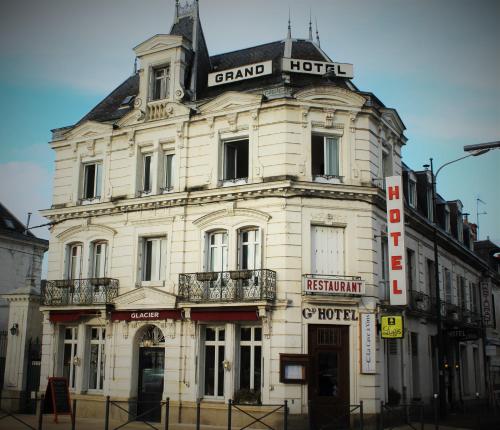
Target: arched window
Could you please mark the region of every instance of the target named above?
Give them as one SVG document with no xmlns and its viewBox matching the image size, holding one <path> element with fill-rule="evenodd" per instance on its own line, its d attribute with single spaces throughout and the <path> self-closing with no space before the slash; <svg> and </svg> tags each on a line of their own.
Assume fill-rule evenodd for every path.
<svg viewBox="0 0 500 430">
<path fill-rule="evenodd" d="M 68 244 L 67 255 L 67 269 L 66 271 L 68 279 L 82 279 L 82 243 L 74 243 L 69 245 Z"/>
<path fill-rule="evenodd" d="M 101 278 L 106 277 L 107 273 L 107 264 L 108 242 L 100 240 L 92 242 L 91 253 L 92 257 L 91 278 Z"/>
<path fill-rule="evenodd" d="M 240 229 L 238 237 L 239 247 L 238 251 L 239 259 L 239 269 L 253 270 L 261 268 L 261 251 L 260 230 L 256 227 L 250 227 L 248 228 Z"/>
<path fill-rule="evenodd" d="M 220 272 L 228 270 L 228 236 L 227 231 L 223 230 L 221 231 L 216 231 L 209 233 L 208 238 L 208 257 L 207 266 L 209 271 Z"/>
</svg>

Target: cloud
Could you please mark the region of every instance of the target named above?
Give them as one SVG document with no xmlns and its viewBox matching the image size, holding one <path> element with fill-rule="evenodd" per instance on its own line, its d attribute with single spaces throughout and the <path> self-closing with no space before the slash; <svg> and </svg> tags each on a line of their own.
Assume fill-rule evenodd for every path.
<svg viewBox="0 0 500 430">
<path fill-rule="evenodd" d="M 51 198 L 50 194 L 51 186 L 51 175 L 50 171 L 35 163 L 29 162 L 12 162 L 0 164 L 0 200 L 22 223 L 26 222 L 28 212 L 32 213 L 30 225 L 34 226 L 49 222 L 39 214 L 37 210 L 49 208 L 51 204 Z M 33 230 L 33 233 L 38 237 L 48 239 L 50 235 L 46 227 Z"/>
</svg>

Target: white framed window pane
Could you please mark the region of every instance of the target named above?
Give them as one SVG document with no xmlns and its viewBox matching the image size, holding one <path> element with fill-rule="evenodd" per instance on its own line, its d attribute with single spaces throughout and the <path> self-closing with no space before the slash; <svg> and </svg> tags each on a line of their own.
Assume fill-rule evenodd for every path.
<svg viewBox="0 0 500 430">
<path fill-rule="evenodd" d="M 101 196 L 102 182 L 102 165 L 100 164 L 96 164 L 95 167 L 95 184 L 94 197 L 96 198 L 100 198 Z"/>
<path fill-rule="evenodd" d="M 70 248 L 70 256 L 68 272 L 69 279 L 81 279 L 82 257 L 82 244 L 72 245 Z"/>
<path fill-rule="evenodd" d="M 167 191 L 173 188 L 173 176 L 174 158 L 174 154 L 167 154 L 164 161 L 165 167 L 165 178 L 164 187 Z"/>
<path fill-rule="evenodd" d="M 99 242 L 94 244 L 94 252 L 93 271 L 92 276 L 96 278 L 105 277 L 106 275 L 107 251 L 107 244 L 103 242 Z"/>
<path fill-rule="evenodd" d="M 338 141 L 336 138 L 332 138 L 326 137 L 325 141 L 325 175 L 339 176 L 339 169 L 338 146 Z"/>
<path fill-rule="evenodd" d="M 209 271 L 227 271 L 228 248 L 227 245 L 227 232 L 217 232 L 212 234 L 211 232 L 209 242 L 210 244 L 209 249 Z"/>
<path fill-rule="evenodd" d="M 151 155 L 144 155 L 143 160 L 143 192 L 150 192 L 152 187 L 151 165 L 152 158 Z"/>
</svg>

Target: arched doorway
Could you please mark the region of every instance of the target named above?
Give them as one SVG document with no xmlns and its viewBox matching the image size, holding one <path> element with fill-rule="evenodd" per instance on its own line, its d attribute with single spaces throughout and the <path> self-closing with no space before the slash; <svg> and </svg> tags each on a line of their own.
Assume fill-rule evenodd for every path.
<svg viewBox="0 0 500 430">
<path fill-rule="evenodd" d="M 137 404 L 137 415 L 140 420 L 145 420 L 155 422 L 161 422 L 161 406 L 164 384 L 165 354 L 165 339 L 163 334 L 159 328 L 152 325 L 147 325 L 139 334 L 139 360 Z"/>
</svg>

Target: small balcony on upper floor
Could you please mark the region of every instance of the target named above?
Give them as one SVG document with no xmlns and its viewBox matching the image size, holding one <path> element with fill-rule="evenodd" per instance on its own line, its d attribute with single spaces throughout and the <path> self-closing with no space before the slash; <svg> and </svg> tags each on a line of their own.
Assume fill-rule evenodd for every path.
<svg viewBox="0 0 500 430">
<path fill-rule="evenodd" d="M 111 304 L 118 295 L 119 280 L 110 278 L 105 277 L 101 278 L 69 279 L 47 281 L 41 290 L 41 302 L 42 306 L 78 306 L 101 305 Z"/>
<path fill-rule="evenodd" d="M 268 302 L 276 300 L 276 272 L 268 269 L 256 269 L 252 270 L 240 270 L 216 272 L 209 272 L 187 273 L 179 274 L 179 300 L 182 302 L 199 303 L 232 303 L 255 302 L 264 301 Z"/>
</svg>

